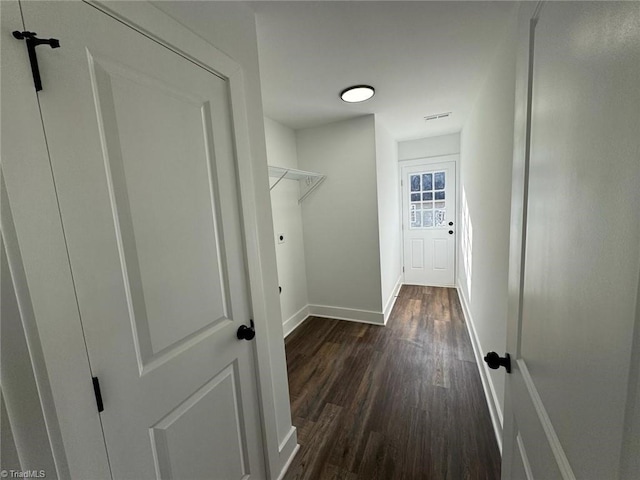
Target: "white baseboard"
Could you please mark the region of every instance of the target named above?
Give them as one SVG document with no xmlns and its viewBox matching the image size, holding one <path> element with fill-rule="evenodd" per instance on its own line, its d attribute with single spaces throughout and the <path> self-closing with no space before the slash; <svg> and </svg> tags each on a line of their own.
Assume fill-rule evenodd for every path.
<svg viewBox="0 0 640 480">
<path fill-rule="evenodd" d="M 306 305 L 302 308 L 283 323 L 283 330 L 285 339 L 289 335 L 305 321 L 309 316 L 309 305 Z"/>
<path fill-rule="evenodd" d="M 277 478 L 279 480 L 283 479 L 287 471 L 300 448 L 300 446 L 297 442 L 296 426 L 292 426 L 285 438 L 279 446 L 279 450 L 280 458 L 286 458 L 286 460 L 283 464 L 282 468 Z"/>
<path fill-rule="evenodd" d="M 500 404 L 495 391 L 495 388 L 487 371 L 483 358 L 482 350 L 478 336 L 472 318 L 467 300 L 461 289 L 460 284 L 456 287 L 465 318 L 465 321 L 473 349 L 482 384 L 494 429 L 495 434 L 500 452 L 502 453 L 503 413 L 500 408 Z"/>
<path fill-rule="evenodd" d="M 383 312 L 379 312 L 364 310 L 346 308 L 321 305 L 309 305 L 309 315 L 328 318 L 380 325 L 384 325 L 385 323 Z"/>
<path fill-rule="evenodd" d="M 386 325 L 391 312 L 394 306 L 400 289 L 403 283 L 403 276 L 404 275 L 400 274 L 394 287 L 392 292 L 385 305 L 384 312 L 384 324 Z"/>
<path fill-rule="evenodd" d="M 322 305 L 306 305 L 288 319 L 283 324 L 283 331 L 285 339 L 308 318 L 312 316 L 372 324 L 379 325 L 385 325 L 388 318 L 388 314 L 372 311 Z M 387 303 L 389 314 L 393 306 L 397 293 L 402 284 L 401 277 L 394 289 L 393 294 Z"/>
</svg>

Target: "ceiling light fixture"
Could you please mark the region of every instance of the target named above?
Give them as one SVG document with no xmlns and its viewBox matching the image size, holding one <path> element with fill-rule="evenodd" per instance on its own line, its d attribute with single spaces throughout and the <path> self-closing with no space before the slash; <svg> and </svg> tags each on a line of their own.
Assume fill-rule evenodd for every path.
<svg viewBox="0 0 640 480">
<path fill-rule="evenodd" d="M 371 98 L 375 94 L 375 90 L 373 87 L 366 85 L 357 85 L 348 88 L 342 91 L 340 95 L 341 99 L 348 103 L 356 103 L 365 101 Z"/>
</svg>

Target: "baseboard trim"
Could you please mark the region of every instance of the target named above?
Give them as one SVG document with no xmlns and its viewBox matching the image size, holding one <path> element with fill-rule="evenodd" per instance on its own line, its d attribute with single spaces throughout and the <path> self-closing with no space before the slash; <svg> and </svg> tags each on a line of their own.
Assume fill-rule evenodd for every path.
<svg viewBox="0 0 640 480">
<path fill-rule="evenodd" d="M 396 299 L 397 293 L 402 284 L 402 278 L 400 277 L 392 295 L 387 303 L 388 313 L 379 312 L 322 305 L 315 305 L 309 304 L 302 308 L 283 323 L 283 329 L 284 337 L 287 337 L 311 316 L 378 325 L 385 325 Z"/>
<path fill-rule="evenodd" d="M 499 404 L 493 383 L 487 373 L 480 343 L 471 314 L 467 300 L 459 284 L 456 288 L 465 318 L 465 321 L 473 349 L 485 396 L 499 449 L 502 455 L 503 412 L 500 409 Z"/>
<path fill-rule="evenodd" d="M 384 324 L 386 324 L 392 311 L 400 289 L 403 284 L 403 276 L 404 275 L 400 274 L 390 296 L 387 301 L 385 305 L 384 312 Z"/>
<path fill-rule="evenodd" d="M 398 296 L 399 291 L 400 293 L 400 288 L 402 288 L 402 274 L 400 274 L 387 301 L 384 307 L 384 324 L 386 325 L 389 320 L 389 316 L 393 310 L 393 307 L 396 303 Z"/>
<path fill-rule="evenodd" d="M 379 325 L 385 325 L 385 321 L 383 312 L 379 312 L 330 306 L 322 305 L 309 305 L 309 315 L 313 316 L 364 323 Z"/>
<path fill-rule="evenodd" d="M 283 330 L 285 339 L 288 336 L 304 322 L 309 316 L 309 305 L 306 305 L 297 312 L 293 314 L 290 318 L 283 322 Z"/>
<path fill-rule="evenodd" d="M 279 449 L 280 458 L 286 455 L 286 461 L 283 465 L 280 473 L 277 478 L 279 480 L 283 479 L 295 457 L 301 446 L 297 442 L 296 426 L 292 426 L 290 430 L 280 444 Z"/>
</svg>

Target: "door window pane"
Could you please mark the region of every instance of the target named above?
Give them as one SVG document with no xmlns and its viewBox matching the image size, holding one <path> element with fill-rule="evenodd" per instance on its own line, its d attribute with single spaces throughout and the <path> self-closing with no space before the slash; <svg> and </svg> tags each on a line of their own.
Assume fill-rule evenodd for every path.
<svg viewBox="0 0 640 480">
<path fill-rule="evenodd" d="M 411 228 L 421 228 L 422 226 L 422 212 L 419 210 L 415 210 L 417 211 L 412 211 L 410 214 L 411 219 L 410 217 L 411 223 L 410 221 Z"/>
<path fill-rule="evenodd" d="M 411 175 L 410 178 L 411 190 L 412 192 L 419 191 L 420 191 L 420 176 L 418 175 Z"/>
<path fill-rule="evenodd" d="M 424 217 L 423 226 L 426 227 L 432 227 L 433 225 L 433 212 L 432 210 L 428 210 L 423 212 Z"/>
<path fill-rule="evenodd" d="M 413 229 L 418 228 L 441 228 L 445 226 L 446 206 L 445 197 L 446 171 L 432 171 L 430 172 L 423 172 L 409 175 L 410 190 L 409 194 L 410 200 L 409 228 Z"/>
<path fill-rule="evenodd" d="M 432 190 L 432 174 L 430 173 L 428 174 L 422 174 L 422 190 L 424 191 L 428 190 Z"/>
</svg>

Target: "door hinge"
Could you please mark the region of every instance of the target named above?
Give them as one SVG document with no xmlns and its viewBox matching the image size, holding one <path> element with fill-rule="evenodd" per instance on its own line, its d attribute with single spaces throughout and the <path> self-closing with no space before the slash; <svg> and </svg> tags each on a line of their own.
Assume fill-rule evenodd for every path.
<svg viewBox="0 0 640 480">
<path fill-rule="evenodd" d="M 27 46 L 28 54 L 32 71 L 33 79 L 36 92 L 41 91 L 42 87 L 41 79 L 39 69 L 36 52 L 36 47 L 44 44 L 49 45 L 52 49 L 59 48 L 60 46 L 59 40 L 54 38 L 46 39 L 38 39 L 35 32 L 23 31 L 12 31 L 13 37 L 19 40 L 25 40 Z"/>
<path fill-rule="evenodd" d="M 405 268 L 403 265 L 402 269 L 403 273 L 405 272 Z"/>
<path fill-rule="evenodd" d="M 95 395 L 98 412 L 102 412 L 104 409 L 103 401 L 100 388 L 99 381 L 97 377 L 92 377 L 93 386 Z"/>
</svg>

